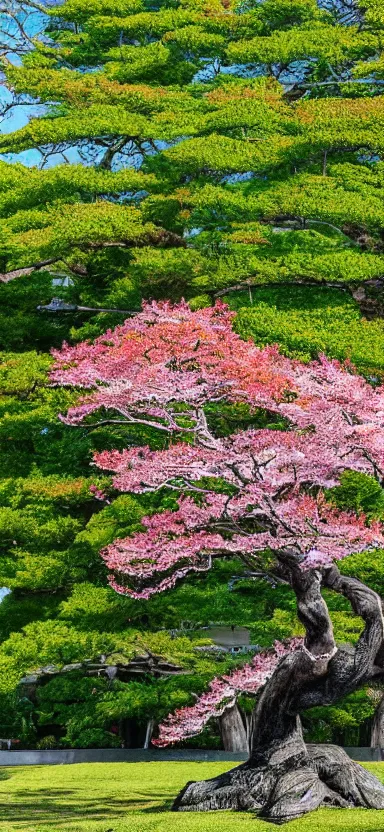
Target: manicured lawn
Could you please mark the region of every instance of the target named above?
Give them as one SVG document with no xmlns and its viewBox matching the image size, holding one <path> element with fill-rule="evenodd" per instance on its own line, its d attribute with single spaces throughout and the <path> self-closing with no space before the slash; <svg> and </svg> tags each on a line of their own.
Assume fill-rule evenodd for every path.
<svg viewBox="0 0 384 832">
<path fill-rule="evenodd" d="M 173 797 L 186 781 L 211 777 L 231 767 L 230 763 L 156 763 L 105 763 L 7 768 L 1 771 L 0 790 L 0 832 L 26 830 L 30 832 L 217 832 L 272 832 L 276 827 L 256 819 L 252 815 L 243 813 L 216 812 L 207 814 L 171 813 L 167 810 Z M 321 810 L 283 827 L 291 832 L 384 832 L 384 812 L 361 810 Z M 367 764 L 367 768 L 384 780 L 384 764 Z"/>
</svg>

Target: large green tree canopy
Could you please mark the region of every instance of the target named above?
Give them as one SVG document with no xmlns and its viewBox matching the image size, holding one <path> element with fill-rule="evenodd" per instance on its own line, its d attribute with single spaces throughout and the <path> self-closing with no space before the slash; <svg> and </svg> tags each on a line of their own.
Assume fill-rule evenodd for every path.
<svg viewBox="0 0 384 832">
<path fill-rule="evenodd" d="M 382 199 L 384 102 L 382 45 L 384 19 L 379 0 L 346 5 L 319 3 L 314 0 L 266 0 L 262 3 L 225 0 L 187 0 L 150 3 L 143 0 L 68 0 L 47 10 L 45 30 L 23 53 L 21 63 L 3 57 L 5 82 L 19 108 L 28 103 L 43 105 L 23 128 L 1 135 L 0 147 L 4 160 L 0 168 L 0 255 L 4 274 L 49 263 L 73 276 L 73 297 L 116 309 L 136 307 L 141 297 L 164 296 L 195 298 L 195 303 L 209 302 L 214 294 L 238 284 L 304 281 L 348 286 L 383 276 L 382 232 L 384 220 Z M 26 176 L 17 154 L 36 150 L 41 163 Z"/>
</svg>

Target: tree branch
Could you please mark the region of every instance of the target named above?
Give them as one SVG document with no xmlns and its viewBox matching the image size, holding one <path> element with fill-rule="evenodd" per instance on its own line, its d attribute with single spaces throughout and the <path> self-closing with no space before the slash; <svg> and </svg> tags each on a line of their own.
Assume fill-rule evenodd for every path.
<svg viewBox="0 0 384 832">
<path fill-rule="evenodd" d="M 334 638 L 332 624 L 327 606 L 321 594 L 322 575 L 320 571 L 312 569 L 304 570 L 300 564 L 301 557 L 294 551 L 282 551 L 277 553 L 277 558 L 283 569 L 287 573 L 289 581 L 296 596 L 298 616 L 306 631 L 305 647 L 313 663 L 321 660 L 322 668 L 321 672 L 325 672 L 329 661 L 335 654 L 337 649 Z"/>
<path fill-rule="evenodd" d="M 0 282 L 6 283 L 18 277 L 29 275 L 35 271 L 43 268 L 54 263 L 58 262 L 60 258 L 51 258 L 37 262 L 30 266 L 23 268 L 16 269 L 9 272 L 4 273 L 0 273 Z"/>
<path fill-rule="evenodd" d="M 341 575 L 337 566 L 333 565 L 323 570 L 322 582 L 324 586 L 341 594 L 349 600 L 355 613 L 361 617 L 366 624 L 355 648 L 344 647 L 340 648 L 330 663 L 327 676 L 315 683 L 310 683 L 300 693 L 297 704 L 300 711 L 314 706 L 331 704 L 382 674 L 384 670 L 379 666 L 382 660 L 384 628 L 381 599 L 375 592 L 356 579 Z"/>
<path fill-rule="evenodd" d="M 121 151 L 129 141 L 134 141 L 131 137 L 124 136 L 120 138 L 109 147 L 107 149 L 103 157 L 97 167 L 101 169 L 111 170 L 113 161 L 115 155 Z"/>
<path fill-rule="evenodd" d="M 351 288 L 355 288 L 358 281 L 350 286 L 338 281 L 320 281 L 300 279 L 293 279 L 290 281 L 277 281 L 272 285 L 281 286 L 288 286 L 299 285 L 315 287 L 322 287 L 333 288 L 345 291 L 351 291 Z M 268 286 L 272 286 L 270 281 L 255 282 L 250 278 L 239 283 L 232 285 L 213 293 L 214 298 L 222 297 L 228 294 L 229 292 L 242 291 L 251 287 L 256 288 Z"/>
<path fill-rule="evenodd" d="M 323 580 L 323 585 L 343 595 L 349 600 L 355 613 L 362 618 L 365 623 L 364 631 L 360 637 L 355 650 L 355 672 L 365 680 L 369 678 L 374 671 L 376 657 L 383 643 L 384 633 L 384 624 L 381 599 L 379 595 L 357 579 L 342 575 L 336 565 L 332 565 L 329 569 L 324 569 Z"/>
</svg>

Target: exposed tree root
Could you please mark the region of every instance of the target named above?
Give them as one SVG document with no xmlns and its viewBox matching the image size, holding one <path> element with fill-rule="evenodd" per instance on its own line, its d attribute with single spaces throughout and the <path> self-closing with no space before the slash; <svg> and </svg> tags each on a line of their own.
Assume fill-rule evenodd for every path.
<svg viewBox="0 0 384 832">
<path fill-rule="evenodd" d="M 291 742 L 280 744 L 263 751 L 264 764 L 255 757 L 238 767 L 211 780 L 189 783 L 178 796 L 172 808 L 176 811 L 208 811 L 217 810 L 254 811 L 261 817 L 277 824 L 281 824 L 299 817 L 320 807 L 352 808 L 357 807 L 384 809 L 384 786 L 374 776 L 348 757 L 343 750 L 335 746 L 308 746 L 304 747 L 293 738 Z"/>
</svg>

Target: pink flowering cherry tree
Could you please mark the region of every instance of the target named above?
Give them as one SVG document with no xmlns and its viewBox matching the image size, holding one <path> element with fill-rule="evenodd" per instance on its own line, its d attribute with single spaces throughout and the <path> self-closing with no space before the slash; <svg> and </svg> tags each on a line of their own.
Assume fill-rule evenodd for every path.
<svg viewBox="0 0 384 832">
<path fill-rule="evenodd" d="M 80 403 L 60 418 L 69 425 L 117 424 L 145 426 L 164 436 L 164 450 L 152 450 L 149 446 L 97 453 L 93 462 L 100 468 L 113 473 L 117 491 L 139 493 L 170 489 L 176 494 L 179 508 L 143 518 L 143 530 L 128 538 L 117 540 L 102 552 L 115 591 L 141 600 L 171 588 L 190 574 L 210 570 L 214 558 L 236 557 L 245 563 L 247 574 L 286 582 L 292 589 L 306 637 L 255 656 L 251 665 L 211 683 L 209 691 L 192 706 L 170 716 L 161 727 L 158 744 L 165 745 L 200 732 L 208 719 L 232 707 L 239 692 L 258 693 L 252 720 L 249 761 L 212 780 L 187 784 L 174 803 L 175 811 L 201 811 L 217 809 L 251 810 L 278 824 L 323 806 L 384 808 L 384 786 L 337 747 L 304 745 L 299 713 L 310 706 L 330 704 L 368 682 L 384 678 L 383 616 L 380 596 L 359 581 L 341 574 L 336 562 L 350 554 L 384 545 L 383 532 L 378 523 L 368 523 L 366 518 L 337 510 L 326 498 L 327 489 L 337 484 L 345 469 L 368 473 L 380 479 L 384 470 L 384 388 L 371 386 L 350 368 L 324 358 L 306 365 L 282 356 L 275 347 L 260 349 L 232 331 L 233 315 L 224 304 L 193 312 L 184 302 L 174 307 L 168 302 L 145 304 L 141 313 L 94 341 L 56 351 L 52 382 L 84 389 Z M 241 402 L 252 411 L 262 409 L 277 416 L 286 429 L 250 428 L 222 438 L 212 429 L 207 406 Z M 362 622 L 362 633 L 355 649 L 336 646 L 329 613 L 321 592 L 323 587 L 345 596 Z"/>
</svg>

